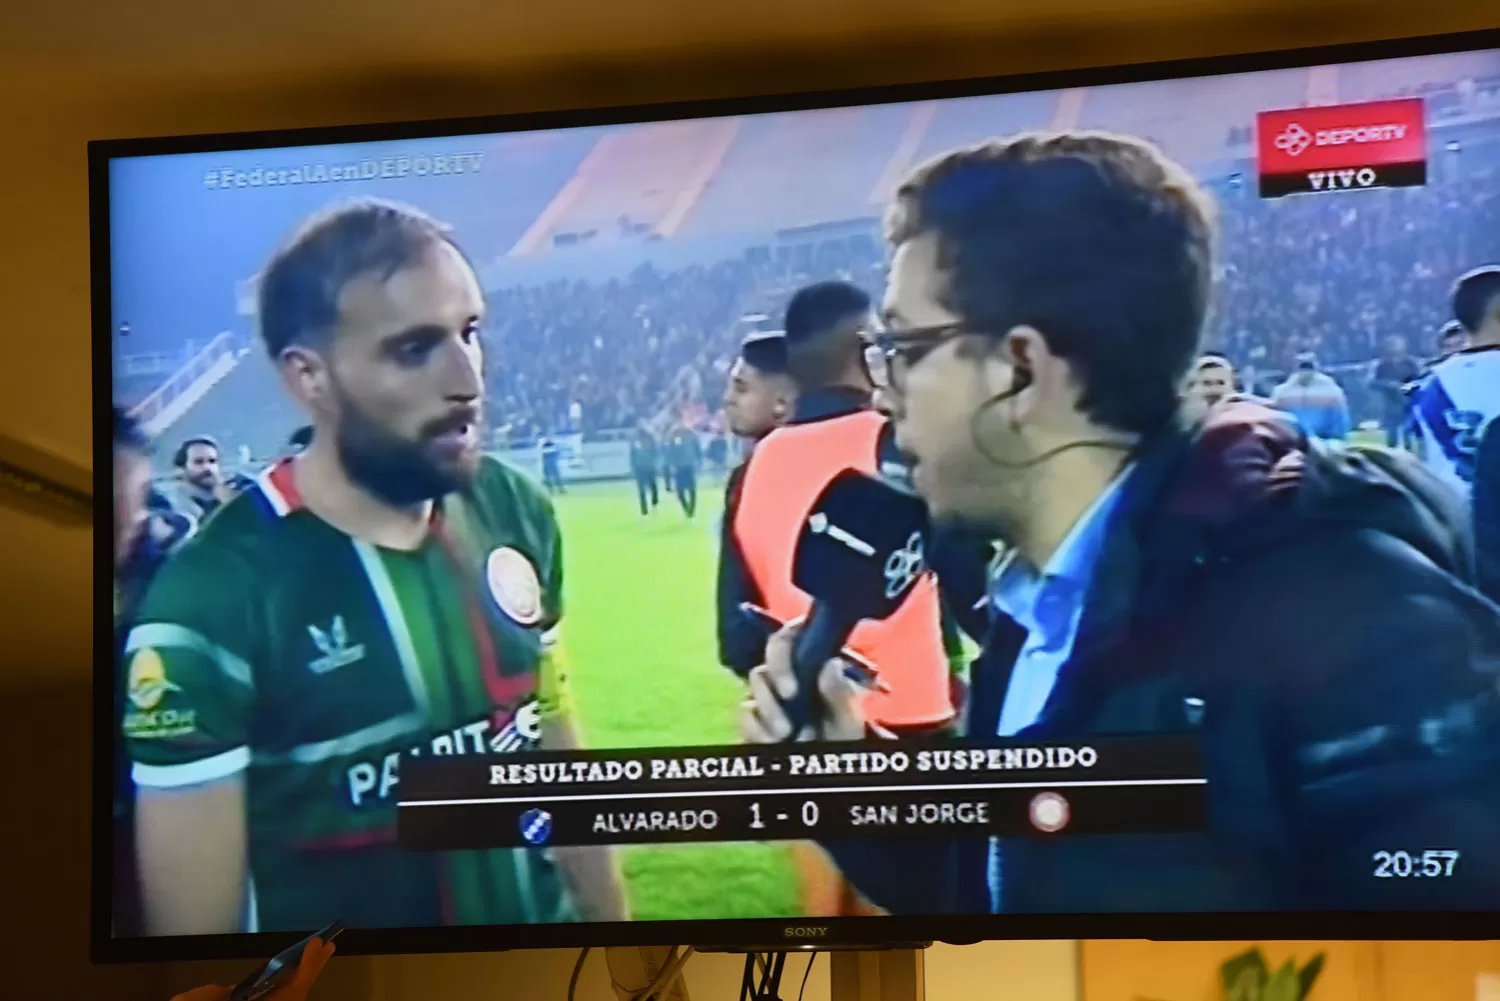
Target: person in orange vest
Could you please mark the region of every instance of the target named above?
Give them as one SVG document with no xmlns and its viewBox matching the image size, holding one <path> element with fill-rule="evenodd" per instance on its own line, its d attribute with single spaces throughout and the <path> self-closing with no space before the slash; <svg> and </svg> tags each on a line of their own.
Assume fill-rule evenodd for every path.
<svg viewBox="0 0 1500 1001">
<path fill-rule="evenodd" d="M 797 538 L 816 497 L 845 468 L 887 477 L 905 475 L 887 419 L 872 407 L 873 384 L 865 360 L 872 305 L 868 294 L 845 282 L 823 282 L 803 288 L 790 299 L 785 318 L 786 365 L 797 395 L 790 421 L 763 437 L 746 464 L 738 492 L 727 511 L 720 593 L 720 621 L 742 615 L 740 603 L 755 604 L 783 623 L 805 616 L 812 601 L 792 582 L 792 562 Z M 917 585 L 902 606 L 886 621 L 861 623 L 850 637 L 849 646 L 876 669 L 878 688 L 867 695 L 865 707 L 869 720 L 899 734 L 922 734 L 944 729 L 955 717 L 950 687 L 950 668 L 937 589 L 930 575 Z M 801 879 L 802 903 L 809 917 L 876 913 L 844 880 L 823 850 L 811 843 L 796 843 L 792 852 Z M 763 660 L 765 633 L 752 640 L 721 646 L 721 660 L 742 676 Z"/>
</svg>

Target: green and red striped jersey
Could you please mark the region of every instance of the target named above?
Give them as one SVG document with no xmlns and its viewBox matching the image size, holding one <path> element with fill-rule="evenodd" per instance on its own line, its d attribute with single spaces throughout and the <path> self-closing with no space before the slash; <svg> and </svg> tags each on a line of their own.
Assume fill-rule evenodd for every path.
<svg viewBox="0 0 1500 1001">
<path fill-rule="evenodd" d="M 538 746 L 544 716 L 566 712 L 566 677 L 556 635 L 562 611 L 562 539 L 549 500 L 524 474 L 487 457 L 473 486 L 439 500 L 426 541 L 416 551 L 391 551 L 347 535 L 302 506 L 288 462 L 273 467 L 223 509 L 157 574 L 125 643 L 125 734 L 138 787 L 179 788 L 245 774 L 253 927 L 263 930 L 314 928 L 336 918 L 354 927 L 571 921 L 576 916 L 549 851 L 538 849 L 418 853 L 399 850 L 395 837 L 400 762 L 410 756 L 524 753 Z"/>
</svg>

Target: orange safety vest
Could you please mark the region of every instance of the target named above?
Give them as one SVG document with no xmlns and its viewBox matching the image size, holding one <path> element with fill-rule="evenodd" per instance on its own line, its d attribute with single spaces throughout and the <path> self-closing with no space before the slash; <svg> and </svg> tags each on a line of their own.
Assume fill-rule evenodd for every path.
<svg viewBox="0 0 1500 1001">
<path fill-rule="evenodd" d="M 807 615 L 812 599 L 791 581 L 796 541 L 817 497 L 835 475 L 848 467 L 871 476 L 877 475 L 877 447 L 885 419 L 875 411 L 861 412 L 778 428 L 758 443 L 746 468 L 732 529 L 749 574 L 772 615 L 785 622 Z M 892 617 L 859 623 L 846 645 L 870 662 L 891 691 L 869 693 L 865 703 L 866 714 L 875 722 L 892 727 L 926 727 L 946 722 L 954 716 L 949 684 L 949 667 L 943 643 L 937 588 L 932 574 L 924 575 Z"/>
</svg>

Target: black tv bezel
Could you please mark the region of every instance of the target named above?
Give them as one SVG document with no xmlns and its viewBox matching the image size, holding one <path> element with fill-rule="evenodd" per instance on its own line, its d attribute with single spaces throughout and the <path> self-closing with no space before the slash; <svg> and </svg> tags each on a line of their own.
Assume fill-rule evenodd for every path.
<svg viewBox="0 0 1500 1001">
<path fill-rule="evenodd" d="M 1231 74 L 1500 48 L 1500 28 L 1476 31 L 1226 56 L 841 90 L 422 121 L 93 141 L 88 146 L 94 413 L 94 730 L 91 916 L 91 956 L 95 962 L 175 961 L 266 956 L 299 936 L 295 932 L 171 937 L 115 938 L 111 933 L 113 870 L 111 797 L 115 742 L 105 737 L 113 731 L 115 669 L 111 592 L 114 523 L 102 500 L 113 496 L 110 412 L 104 403 L 113 397 L 109 163 L 117 158 L 505 133 L 918 101 Z M 498 951 L 527 948 L 690 944 L 731 949 L 869 945 L 934 940 L 955 944 L 1016 939 L 1145 938 L 1167 940 L 1329 939 L 1500 940 L 1500 907 L 1493 912 L 1353 912 L 1111 913 L 908 916 L 819 919 L 718 919 L 554 925 L 349 929 L 338 943 L 344 955 Z"/>
</svg>

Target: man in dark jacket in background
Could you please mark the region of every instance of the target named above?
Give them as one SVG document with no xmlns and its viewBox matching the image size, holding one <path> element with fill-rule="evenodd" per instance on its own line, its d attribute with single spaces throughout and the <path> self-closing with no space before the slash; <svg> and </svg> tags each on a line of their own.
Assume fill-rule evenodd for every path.
<svg viewBox="0 0 1500 1001">
<path fill-rule="evenodd" d="M 548 433 L 543 435 L 539 442 L 540 461 L 543 484 L 548 494 L 567 493 L 562 475 L 560 446 L 554 434 Z"/>
<path fill-rule="evenodd" d="M 640 512 L 644 517 L 660 503 L 657 478 L 660 460 L 658 443 L 646 420 L 641 420 L 630 444 L 629 460 L 637 491 Z"/>
<path fill-rule="evenodd" d="M 1493 909 L 1500 886 L 1500 612 L 1476 592 L 1464 515 L 1417 463 L 1395 453 L 1319 444 L 1255 403 L 1220 405 L 1192 430 L 1178 425 L 1177 393 L 1204 324 L 1212 273 L 1212 215 L 1190 177 L 1151 146 L 1117 136 L 1022 137 L 953 153 L 922 168 L 901 187 L 889 222 L 893 247 L 881 376 L 914 481 L 937 521 L 987 533 L 1010 553 L 988 580 L 989 631 L 972 672 L 967 737 L 1073 742 L 1102 734 L 1196 734 L 1206 778 L 1208 820 L 1202 833 L 901 842 L 875 839 L 826 845 L 861 892 L 895 913 L 1053 913 L 1345 909 Z M 780 700 L 795 694 L 790 629 L 768 643 L 766 664 L 750 672 L 752 702 L 741 721 L 747 739 L 767 743 L 789 735 Z M 834 661 L 819 676 L 822 739 L 870 741 L 857 692 Z M 1381 878 L 1377 853 L 1418 848 L 1456 852 L 1450 878 Z"/>
<path fill-rule="evenodd" d="M 1422 376 L 1421 362 L 1409 351 L 1406 339 L 1400 336 L 1392 336 L 1386 340 L 1382 357 L 1375 363 L 1371 371 L 1369 386 L 1376 396 L 1379 405 L 1381 425 L 1385 432 L 1387 446 L 1395 447 L 1404 443 L 1408 426 L 1407 387 Z"/>
<path fill-rule="evenodd" d="M 685 514 L 691 519 L 696 513 L 698 473 L 702 462 L 702 449 L 697 434 L 690 428 L 680 426 L 669 432 L 664 444 L 664 450 L 670 486 L 677 496 Z"/>
</svg>

